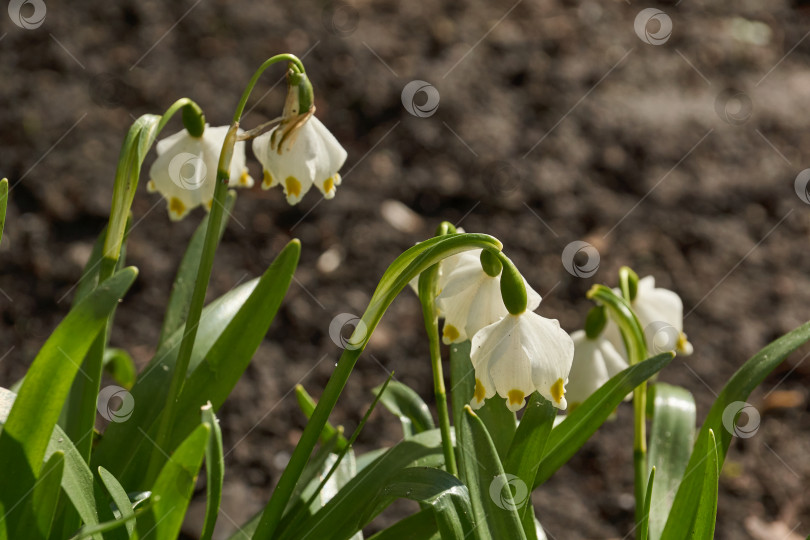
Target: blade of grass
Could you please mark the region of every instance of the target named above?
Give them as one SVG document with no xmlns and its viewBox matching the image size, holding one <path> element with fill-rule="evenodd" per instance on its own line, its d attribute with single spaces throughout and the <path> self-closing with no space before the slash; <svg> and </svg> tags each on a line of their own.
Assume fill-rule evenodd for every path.
<svg viewBox="0 0 810 540">
<path fill-rule="evenodd" d="M 202 409 L 202 422 L 209 427 L 211 434 L 208 440 L 205 455 L 207 484 L 206 485 L 206 507 L 203 531 L 200 536 L 200 540 L 210 540 L 213 536 L 222 497 L 222 489 L 224 478 L 224 463 L 222 435 L 218 420 L 213 411 L 213 407 L 209 401 Z"/>
</svg>

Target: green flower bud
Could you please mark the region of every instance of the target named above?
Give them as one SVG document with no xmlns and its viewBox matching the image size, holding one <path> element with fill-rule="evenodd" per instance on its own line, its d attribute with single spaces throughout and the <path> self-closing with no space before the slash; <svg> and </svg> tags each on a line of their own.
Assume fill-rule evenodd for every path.
<svg viewBox="0 0 810 540">
<path fill-rule="evenodd" d="M 191 136 L 197 138 L 202 137 L 205 127 L 205 116 L 202 110 L 194 103 L 190 103 L 182 107 L 182 121 L 185 128 Z"/>
<path fill-rule="evenodd" d="M 298 108 L 299 106 L 298 114 L 304 114 L 310 111 L 314 104 L 314 97 L 313 88 L 306 74 L 299 72 L 294 69 L 290 69 L 288 76 L 288 84 L 291 88 L 295 87 L 297 94 Z"/>
<path fill-rule="evenodd" d="M 592 308 L 587 315 L 585 325 L 585 332 L 588 339 L 596 339 L 603 331 L 608 321 L 606 310 L 603 306 L 599 305 Z"/>
<path fill-rule="evenodd" d="M 498 256 L 503 267 L 500 284 L 501 293 L 504 304 L 511 315 L 518 315 L 525 312 L 527 308 L 528 300 L 525 282 L 522 276 L 512 262 L 502 252 L 498 252 Z"/>
<path fill-rule="evenodd" d="M 480 259 L 482 267 L 485 273 L 491 277 L 496 277 L 501 273 L 503 266 L 499 259 L 497 254 L 491 251 L 485 249 L 481 251 Z"/>
<path fill-rule="evenodd" d="M 620 287 L 623 297 L 629 302 L 633 302 L 637 296 L 639 277 L 632 269 L 626 266 L 620 267 L 619 276 Z"/>
<path fill-rule="evenodd" d="M 447 221 L 443 221 L 436 229 L 435 236 L 441 236 L 449 234 L 456 234 L 457 230 L 454 225 Z"/>
</svg>

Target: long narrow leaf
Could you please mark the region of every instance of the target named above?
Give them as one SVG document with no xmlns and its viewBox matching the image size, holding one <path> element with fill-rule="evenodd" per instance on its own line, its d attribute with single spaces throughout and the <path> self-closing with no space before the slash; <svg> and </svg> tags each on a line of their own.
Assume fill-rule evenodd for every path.
<svg viewBox="0 0 810 540">
<path fill-rule="evenodd" d="M 724 415 L 729 407 L 735 407 L 735 402 L 745 402 L 751 391 L 763 381 L 767 375 L 791 353 L 810 339 L 810 321 L 772 342 L 747 361 L 732 377 L 725 386 L 713 404 L 696 440 L 694 448 L 699 450 L 692 452 L 685 474 L 677 493 L 665 528 L 663 537 L 681 527 L 684 522 L 691 522 L 691 517 L 696 514 L 702 486 L 702 480 L 697 472 L 705 455 L 703 451 L 709 440 L 709 430 L 713 431 L 717 439 L 718 466 L 721 469 L 733 435 L 734 426 L 724 427 Z"/>
<path fill-rule="evenodd" d="M 61 483 L 64 469 L 64 454 L 60 452 L 54 452 L 43 465 L 33 492 L 33 523 L 27 524 L 19 530 L 14 537 L 34 537 L 32 526 L 46 539 L 50 534 L 52 524 L 57 508 L 57 503 L 61 487 Z"/>
<path fill-rule="evenodd" d="M 136 277 L 137 272 L 133 267 L 121 271 L 103 284 L 71 311 L 45 343 L 29 369 L 0 435 L 0 460 L 6 471 L 0 478 L 0 500 L 6 509 L 6 521 L 9 529 L 14 530 L 14 512 L 11 508 L 28 500 L 64 402 L 70 390 L 71 384 L 79 369 L 81 361 L 97 335 L 105 326 L 107 318 Z"/>
<path fill-rule="evenodd" d="M 314 411 L 317 403 L 300 383 L 295 386 L 295 392 L 297 403 L 308 420 Z M 347 442 L 342 433 L 342 425 L 338 428 L 334 427 L 329 421 L 325 423 L 320 439 L 322 444 L 336 436 L 337 448 L 341 450 L 347 446 Z"/>
<path fill-rule="evenodd" d="M 652 498 L 652 494 L 655 482 L 655 476 L 656 470 L 655 466 L 652 466 L 648 480 L 644 504 L 642 512 L 642 522 L 637 525 L 638 531 L 637 536 L 637 540 L 648 540 L 649 536 L 650 515 Z"/>
<path fill-rule="evenodd" d="M 403 429 L 403 433 L 406 438 L 431 429 L 435 427 L 432 415 L 428 407 L 418 394 L 409 387 L 396 381 L 392 381 L 383 395 L 381 399 L 382 404 L 392 413 L 398 417 Z M 376 395 L 381 387 L 377 386 L 373 391 Z"/>
<path fill-rule="evenodd" d="M 214 414 L 212 405 L 208 402 L 202 409 L 202 422 L 210 428 L 210 435 L 205 453 L 207 485 L 206 508 L 203 531 L 200 536 L 200 540 L 210 540 L 214 532 L 222 496 L 222 489 L 224 478 L 224 463 L 222 435 L 218 420 Z"/>
<path fill-rule="evenodd" d="M 98 468 L 99 477 L 107 490 L 118 511 L 116 518 L 124 520 L 127 534 L 131 535 L 135 527 L 135 523 L 130 519 L 134 514 L 134 509 L 126 492 L 116 478 L 103 467 Z"/>
<path fill-rule="evenodd" d="M 718 493 L 719 467 L 716 442 L 713 431 L 709 429 L 709 442 L 706 452 L 705 472 L 700 501 L 693 528 L 690 538 L 696 540 L 712 540 L 714 536 L 716 517 Z"/>
<path fill-rule="evenodd" d="M 668 364 L 673 358 L 672 353 L 663 353 L 632 366 L 617 374 L 575 409 L 556 427 L 550 433 L 538 471 L 534 481 L 534 488 L 543 483 L 577 451 L 604 422 L 619 403 L 637 386 L 648 379 Z"/>
</svg>

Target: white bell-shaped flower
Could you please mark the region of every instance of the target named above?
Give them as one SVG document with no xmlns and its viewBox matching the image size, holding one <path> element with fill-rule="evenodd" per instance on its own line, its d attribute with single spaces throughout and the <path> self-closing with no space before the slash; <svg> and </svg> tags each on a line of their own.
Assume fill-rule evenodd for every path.
<svg viewBox="0 0 810 540">
<path fill-rule="evenodd" d="M 560 326 L 558 321 L 545 318 L 528 310 L 518 315 L 508 314 L 497 322 L 481 329 L 472 338 L 471 359 L 476 377 L 474 394 L 470 406 L 475 409 L 483 405 L 485 400 L 497 394 L 504 398 L 509 409 L 515 412 L 523 407 L 525 398 L 535 391 L 550 401 L 559 409 L 566 409 L 565 388 L 573 362 L 574 344 L 571 338 Z"/>
<path fill-rule="evenodd" d="M 616 374 L 628 367 L 628 363 L 608 339 L 602 334 L 591 340 L 583 329 L 570 334 L 575 347 L 572 366 L 567 387 L 567 398 L 572 408 L 580 404 Z"/>
<path fill-rule="evenodd" d="M 459 255 L 451 269 L 447 272 L 437 298 L 437 305 L 445 320 L 443 332 L 444 344 L 459 343 L 472 338 L 479 330 L 498 321 L 507 315 L 508 311 L 502 300 L 500 288 L 500 275 L 493 277 L 484 271 L 480 258 L 482 249 L 466 251 Z M 528 298 L 527 311 L 533 311 L 540 305 L 541 296 L 524 281 Z"/>
<path fill-rule="evenodd" d="M 653 276 L 648 276 L 639 280 L 636 296 L 630 304 L 644 331 L 648 352 L 652 355 L 672 351 L 685 355 L 691 355 L 694 349 L 683 331 L 683 306 L 681 298 L 674 292 L 667 289 L 655 287 L 655 280 Z M 617 349 L 626 355 L 626 351 L 617 324 L 611 320 L 605 330 L 605 335 Z M 616 294 L 622 295 L 619 290 L 615 289 Z"/>
<path fill-rule="evenodd" d="M 263 167 L 262 189 L 268 189 L 281 184 L 289 204 L 294 205 L 301 201 L 313 184 L 321 191 L 327 200 L 335 196 L 336 188 L 341 182 L 339 171 L 347 157 L 347 152 L 315 115 L 310 115 L 286 141 L 273 141 L 274 134 L 283 126 L 279 126 L 253 140 L 252 147 L 255 155 Z"/>
<path fill-rule="evenodd" d="M 199 204 L 210 210 L 214 193 L 219 157 L 229 126 L 210 127 L 206 124 L 202 137 L 193 137 L 184 129 L 159 141 L 156 146 L 157 158 L 150 169 L 150 179 L 147 185 L 148 192 L 159 192 L 167 202 L 168 213 L 172 220 L 180 220 Z M 254 183 L 246 167 L 245 142 L 237 142 L 234 149 L 229 186 L 251 188 Z"/>
</svg>

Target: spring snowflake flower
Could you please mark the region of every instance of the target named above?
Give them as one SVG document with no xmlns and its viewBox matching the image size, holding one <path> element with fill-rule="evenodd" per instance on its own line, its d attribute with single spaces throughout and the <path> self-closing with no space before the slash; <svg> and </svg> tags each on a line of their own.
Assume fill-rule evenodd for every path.
<svg viewBox="0 0 810 540">
<path fill-rule="evenodd" d="M 612 377 L 624 369 L 628 367 L 628 363 L 608 339 L 602 334 L 591 340 L 583 329 L 570 334 L 574 344 L 574 355 L 567 388 L 568 399 L 573 407 L 580 404 L 603 385 Z"/>
<path fill-rule="evenodd" d="M 683 306 L 681 298 L 674 292 L 667 289 L 655 287 L 655 280 L 653 276 L 648 276 L 639 280 L 636 296 L 630 304 L 644 331 L 648 349 L 651 354 L 657 354 L 668 351 L 674 351 L 680 354 L 691 355 L 694 349 L 683 331 Z M 610 321 L 605 330 L 605 334 L 617 350 L 626 353 L 624 345 L 618 328 L 614 321 Z M 615 292 L 620 295 L 618 288 Z"/>
<path fill-rule="evenodd" d="M 202 137 L 194 137 L 184 129 L 158 142 L 156 146 L 157 157 L 150 170 L 150 179 L 147 185 L 148 192 L 159 192 L 167 202 L 168 213 L 172 220 L 180 220 L 198 205 L 203 205 L 206 210 L 210 210 L 214 194 L 217 168 L 220 154 L 229 126 L 210 127 L 206 124 Z M 234 151 L 229 182 L 229 186 L 251 188 L 254 183 L 246 167 L 245 142 L 237 142 Z"/>
<path fill-rule="evenodd" d="M 571 338 L 560 326 L 557 320 L 547 319 L 529 310 L 518 315 L 508 314 L 497 322 L 481 329 L 472 337 L 471 359 L 476 375 L 475 387 L 471 407 L 476 409 L 482 406 L 485 400 L 497 394 L 505 398 L 509 409 L 515 412 L 524 406 L 525 397 L 536 391 L 560 409 L 566 409 L 565 389 L 574 356 L 574 344 Z"/>
<path fill-rule="evenodd" d="M 437 306 L 445 319 L 442 339 L 445 344 L 459 343 L 472 338 L 479 330 L 498 321 L 507 315 L 508 311 L 503 302 L 500 289 L 500 275 L 492 277 L 483 270 L 480 259 L 482 249 L 463 252 L 450 264 L 442 278 L 441 289 L 437 296 Z M 528 297 L 527 311 L 534 311 L 539 305 L 542 297 L 524 281 Z"/>
</svg>

